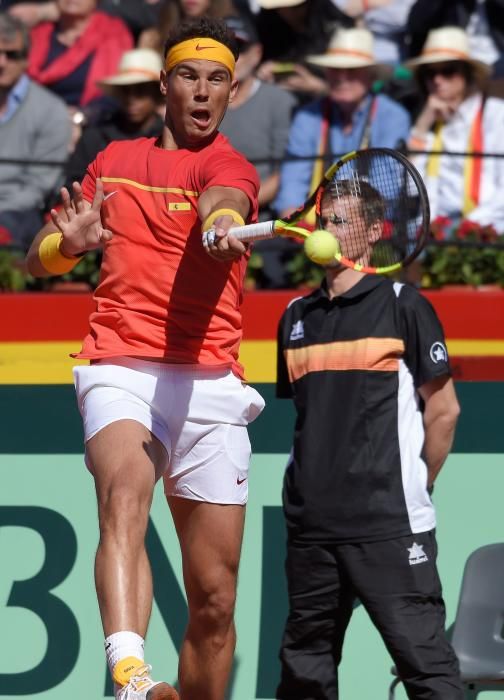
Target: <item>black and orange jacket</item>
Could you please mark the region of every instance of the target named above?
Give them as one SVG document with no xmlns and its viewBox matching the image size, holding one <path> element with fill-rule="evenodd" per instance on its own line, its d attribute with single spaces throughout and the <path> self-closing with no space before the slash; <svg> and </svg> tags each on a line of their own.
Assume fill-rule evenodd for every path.
<svg viewBox="0 0 504 700">
<path fill-rule="evenodd" d="M 283 314 L 278 332 L 277 391 L 279 398 L 293 398 L 297 414 L 292 451 L 284 482 L 284 506 L 290 535 L 311 541 L 370 541 L 394 538 L 435 528 L 435 514 L 427 489 L 427 468 L 422 456 L 424 436 L 421 401 L 417 389 L 434 378 L 450 372 L 443 329 L 430 303 L 413 288 L 377 276 L 366 276 L 342 296 L 330 300 L 324 285 L 308 296 L 294 300 Z"/>
</svg>

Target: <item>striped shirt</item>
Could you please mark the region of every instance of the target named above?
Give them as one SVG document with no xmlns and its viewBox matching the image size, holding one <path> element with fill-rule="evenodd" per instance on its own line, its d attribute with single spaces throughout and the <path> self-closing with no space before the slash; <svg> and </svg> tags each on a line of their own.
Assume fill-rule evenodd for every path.
<svg viewBox="0 0 504 700">
<path fill-rule="evenodd" d="M 293 448 L 284 481 L 284 507 L 290 533 L 298 539 L 318 542 L 378 541 L 430 530 L 435 526 L 435 514 L 427 489 L 427 468 L 422 456 L 424 437 L 421 402 L 417 390 L 426 383 L 450 372 L 442 327 L 430 303 L 415 290 L 380 277 L 366 276 L 343 295 L 330 300 L 324 286 L 308 296 L 296 300 L 286 309 L 279 325 L 277 393 L 280 398 L 292 397 L 297 413 Z"/>
</svg>

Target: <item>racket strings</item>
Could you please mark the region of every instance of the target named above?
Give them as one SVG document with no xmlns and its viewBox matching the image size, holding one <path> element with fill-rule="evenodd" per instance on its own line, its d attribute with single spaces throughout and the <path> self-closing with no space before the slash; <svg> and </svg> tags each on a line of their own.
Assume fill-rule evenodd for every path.
<svg viewBox="0 0 504 700">
<path fill-rule="evenodd" d="M 376 268 L 386 268 L 399 265 L 415 255 L 421 243 L 420 234 L 423 228 L 423 214 L 419 205 L 419 194 L 417 184 L 404 163 L 388 154 L 362 152 L 359 156 L 343 163 L 317 200 L 321 225 L 338 237 L 342 256 L 360 265 Z"/>
</svg>

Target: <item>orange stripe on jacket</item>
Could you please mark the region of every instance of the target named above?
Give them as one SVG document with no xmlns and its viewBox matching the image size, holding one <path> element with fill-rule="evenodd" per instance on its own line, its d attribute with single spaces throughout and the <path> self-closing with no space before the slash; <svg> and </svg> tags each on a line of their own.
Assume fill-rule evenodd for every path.
<svg viewBox="0 0 504 700">
<path fill-rule="evenodd" d="M 404 351 L 404 344 L 401 340 L 392 338 L 366 338 L 353 341 L 342 341 L 315 345 L 285 350 L 285 356 L 291 383 L 311 372 L 330 371 L 366 370 L 371 371 L 399 371 L 399 357 Z"/>
</svg>

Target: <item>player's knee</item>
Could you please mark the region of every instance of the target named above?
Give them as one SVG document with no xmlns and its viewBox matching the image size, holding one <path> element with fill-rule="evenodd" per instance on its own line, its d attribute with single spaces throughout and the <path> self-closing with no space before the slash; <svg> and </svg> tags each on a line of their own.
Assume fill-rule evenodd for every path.
<svg viewBox="0 0 504 700">
<path fill-rule="evenodd" d="M 196 627 L 199 633 L 207 637 L 214 637 L 217 642 L 219 638 L 225 639 L 233 622 L 236 598 L 235 585 L 224 585 L 220 587 L 216 586 L 204 592 L 201 591 L 198 595 L 189 600 L 190 623 Z"/>
</svg>

